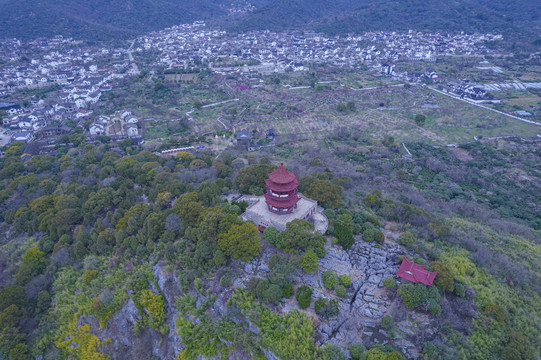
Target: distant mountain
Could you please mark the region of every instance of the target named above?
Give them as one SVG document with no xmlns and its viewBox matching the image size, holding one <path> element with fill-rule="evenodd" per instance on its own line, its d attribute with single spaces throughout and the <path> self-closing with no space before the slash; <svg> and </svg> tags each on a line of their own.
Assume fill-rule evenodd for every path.
<svg viewBox="0 0 541 360">
<path fill-rule="evenodd" d="M 173 25 L 211 18 L 224 15 L 226 11 L 221 5 L 228 1 L 214 0 L 22 0 L 2 0 L 0 4 L 0 38 L 13 37 L 28 39 L 59 34 L 68 35 L 78 39 L 101 40 L 115 38 L 130 38 L 142 33 L 167 27 Z"/>
<path fill-rule="evenodd" d="M 133 38 L 139 34 L 173 25 L 201 20 L 235 31 L 267 29 L 273 30 L 310 29 L 333 34 L 357 33 L 369 30 L 430 30 L 480 32 L 524 32 L 535 35 L 541 31 L 538 0 L 313 0 L 247 0 L 256 9 L 247 13 L 234 11 L 232 16 L 228 10 L 244 6 L 248 2 L 241 0 L 22 0 L 0 0 L 0 38 L 13 37 L 28 39 L 59 34 L 68 35 L 78 39 L 101 40 L 116 38 Z"/>
<path fill-rule="evenodd" d="M 501 0 L 361 0 L 354 1 L 342 0 L 276 0 L 271 3 L 258 9 L 244 18 L 239 23 L 232 25 L 230 29 L 243 30 L 266 28 L 273 30 L 283 30 L 296 28 L 317 30 L 332 34 L 356 33 L 371 30 L 406 30 L 410 29 L 429 30 L 480 32 L 496 31 L 500 32 L 524 30 L 534 33 L 540 28 L 540 16 L 539 3 L 535 0 L 519 0 L 515 1 Z"/>
</svg>

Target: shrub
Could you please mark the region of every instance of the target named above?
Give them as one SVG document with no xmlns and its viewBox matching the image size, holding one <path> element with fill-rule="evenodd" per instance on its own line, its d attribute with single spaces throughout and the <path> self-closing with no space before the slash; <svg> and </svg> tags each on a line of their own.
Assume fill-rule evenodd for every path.
<svg viewBox="0 0 541 360">
<path fill-rule="evenodd" d="M 433 299 L 429 299 L 427 308 L 431 313 L 431 314 L 435 316 L 440 314 L 442 311 L 442 310 L 439 304 Z"/>
<path fill-rule="evenodd" d="M 338 300 L 334 299 L 332 300 L 330 300 L 325 312 L 328 317 L 333 317 L 338 315 L 339 313 L 339 311 Z"/>
<path fill-rule="evenodd" d="M 327 344 L 323 350 L 322 353 L 322 360 L 347 360 L 347 358 L 342 352 L 340 348 L 334 345 L 331 345 Z"/>
<path fill-rule="evenodd" d="M 351 277 L 347 275 L 341 275 L 339 278 L 339 280 L 340 284 L 346 287 L 349 287 L 351 284 Z"/>
<path fill-rule="evenodd" d="M 373 230 L 374 232 L 375 228 L 374 223 L 370 222 L 371 221 L 367 221 L 363 223 L 362 228 L 363 233 L 366 230 Z"/>
<path fill-rule="evenodd" d="M 19 343 L 9 351 L 9 359 L 12 360 L 23 360 L 28 359 L 28 348 L 27 344 Z"/>
<path fill-rule="evenodd" d="M 342 298 L 348 297 L 347 296 L 347 292 L 346 288 L 342 285 L 338 285 L 337 287 L 336 285 L 336 295 Z"/>
<path fill-rule="evenodd" d="M 283 293 L 279 286 L 275 284 L 271 284 L 267 289 L 265 292 L 265 297 L 267 301 L 276 304 L 280 302 L 282 298 L 282 293 Z"/>
<path fill-rule="evenodd" d="M 247 285 L 246 284 L 246 288 L 253 296 L 255 294 L 255 290 L 258 284 L 261 279 L 256 277 L 251 277 Z"/>
<path fill-rule="evenodd" d="M 232 282 L 232 278 L 231 274 L 227 273 L 224 273 L 220 279 L 220 285 L 223 287 L 227 287 L 231 286 Z"/>
<path fill-rule="evenodd" d="M 312 289 L 305 285 L 303 285 L 297 289 L 296 295 L 296 299 L 298 304 L 300 308 L 304 309 L 310 306 L 312 293 Z"/>
<path fill-rule="evenodd" d="M 281 259 L 281 256 L 278 254 L 274 254 L 269 261 L 268 265 L 271 270 L 276 266 Z"/>
<path fill-rule="evenodd" d="M 371 229 L 367 229 L 363 231 L 362 239 L 367 242 L 373 242 L 374 240 L 374 231 Z"/>
<path fill-rule="evenodd" d="M 307 273 L 313 273 L 317 271 L 318 267 L 318 258 L 317 256 L 312 249 L 310 249 L 303 254 L 300 259 L 299 265 L 302 270 Z"/>
<path fill-rule="evenodd" d="M 260 279 L 255 288 L 255 297 L 262 301 L 266 301 L 266 294 L 267 290 L 269 287 L 269 281 L 266 279 Z"/>
<path fill-rule="evenodd" d="M 151 290 L 145 289 L 140 292 L 138 299 L 140 305 L 146 309 L 149 315 L 149 325 L 158 330 L 165 324 L 165 312 L 164 299 L 161 294 L 154 294 Z"/>
<path fill-rule="evenodd" d="M 285 284 L 282 290 L 282 297 L 285 298 L 289 298 L 294 294 L 293 285 L 290 283 L 286 283 L 288 284 Z"/>
<path fill-rule="evenodd" d="M 322 274 L 322 280 L 324 284 L 325 288 L 330 289 L 328 290 L 333 290 L 338 283 L 338 279 L 335 273 L 330 270 L 328 270 Z"/>
<path fill-rule="evenodd" d="M 379 244 L 383 244 L 385 240 L 385 239 L 384 235 L 382 231 L 376 231 L 374 235 L 374 240 Z"/>
<path fill-rule="evenodd" d="M 387 315 L 383 317 L 380 322 L 381 327 L 387 331 L 388 331 L 392 330 L 393 326 L 393 319 L 391 316 Z"/>
<path fill-rule="evenodd" d="M 411 232 L 407 231 L 400 235 L 398 239 L 398 243 L 406 247 L 407 248 L 412 248 L 414 245 L 416 241 L 416 239 L 415 237 Z"/>
<path fill-rule="evenodd" d="M 457 296 L 461 297 L 465 297 L 465 288 L 463 284 L 459 283 L 458 283 L 454 285 L 454 291 Z"/>
<path fill-rule="evenodd" d="M 84 274 L 83 276 L 83 280 L 85 283 L 89 283 L 98 276 L 98 271 L 97 270 L 93 270 L 87 269 Z"/>
<path fill-rule="evenodd" d="M 397 287 L 396 279 L 392 277 L 387 277 L 383 282 L 383 284 L 387 289 L 392 290 L 396 289 Z"/>
<path fill-rule="evenodd" d="M 318 315 L 324 312 L 327 306 L 327 304 L 326 300 L 322 298 L 318 298 L 315 303 L 315 311 Z"/>
<path fill-rule="evenodd" d="M 194 285 L 195 289 L 202 293 L 203 289 L 203 281 L 199 278 L 195 278 L 194 281 Z"/>
<path fill-rule="evenodd" d="M 336 217 L 336 212 L 332 209 L 328 208 L 330 209 L 325 209 L 323 213 L 329 220 L 334 220 Z"/>
</svg>

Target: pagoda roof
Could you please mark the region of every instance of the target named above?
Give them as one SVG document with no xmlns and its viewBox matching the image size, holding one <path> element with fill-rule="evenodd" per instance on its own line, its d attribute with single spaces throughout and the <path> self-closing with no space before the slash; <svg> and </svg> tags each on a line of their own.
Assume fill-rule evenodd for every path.
<svg viewBox="0 0 541 360">
<path fill-rule="evenodd" d="M 288 192 L 293 190 L 299 186 L 298 182 L 296 178 L 291 182 L 286 184 L 282 184 L 276 183 L 270 180 L 271 179 L 266 179 L 265 181 L 267 188 L 268 188 L 276 192 Z"/>
<path fill-rule="evenodd" d="M 298 180 L 293 172 L 289 171 L 284 167 L 282 162 L 280 167 L 269 174 L 269 180 L 277 184 L 288 184 L 292 182 Z"/>
<path fill-rule="evenodd" d="M 402 263 L 399 269 L 395 274 L 400 277 L 410 281 L 414 283 L 422 283 L 429 286 L 433 285 L 434 279 L 438 272 L 430 272 L 425 269 L 426 265 L 420 265 L 410 261 L 404 256 Z"/>
<path fill-rule="evenodd" d="M 300 199 L 297 195 L 286 198 L 282 200 L 278 200 L 272 197 L 268 194 L 264 194 L 266 203 L 272 206 L 279 208 L 289 208 L 295 205 Z"/>
</svg>

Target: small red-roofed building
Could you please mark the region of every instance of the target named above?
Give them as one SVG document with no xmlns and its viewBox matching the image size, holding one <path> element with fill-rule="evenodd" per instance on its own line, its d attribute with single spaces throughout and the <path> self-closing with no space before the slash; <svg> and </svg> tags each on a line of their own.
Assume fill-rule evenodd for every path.
<svg viewBox="0 0 541 360">
<path fill-rule="evenodd" d="M 399 269 L 396 273 L 396 275 L 402 278 L 410 281 L 414 283 L 422 283 L 429 286 L 433 285 L 434 279 L 438 272 L 430 272 L 425 269 L 426 265 L 420 265 L 410 261 L 404 255 L 402 263 Z"/>
</svg>

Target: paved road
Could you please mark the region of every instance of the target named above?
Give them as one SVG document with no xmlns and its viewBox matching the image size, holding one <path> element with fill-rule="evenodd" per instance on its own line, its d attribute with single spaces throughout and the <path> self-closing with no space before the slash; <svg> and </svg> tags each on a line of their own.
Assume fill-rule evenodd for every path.
<svg viewBox="0 0 541 360">
<path fill-rule="evenodd" d="M 131 63 L 132 69 L 130 72 L 132 74 L 136 75 L 140 74 L 140 71 L 136 63 L 132 54 L 132 49 L 134 45 L 135 41 L 134 39 L 127 51 L 130 63 Z"/>
<path fill-rule="evenodd" d="M 453 95 L 436 89 L 432 87 L 428 86 L 428 88 L 443 95 L 459 100 L 478 107 L 498 113 L 503 115 L 509 117 L 528 123 L 541 126 L 541 123 L 534 121 L 526 119 L 513 115 L 504 112 L 479 104 L 473 102 Z"/>
</svg>

